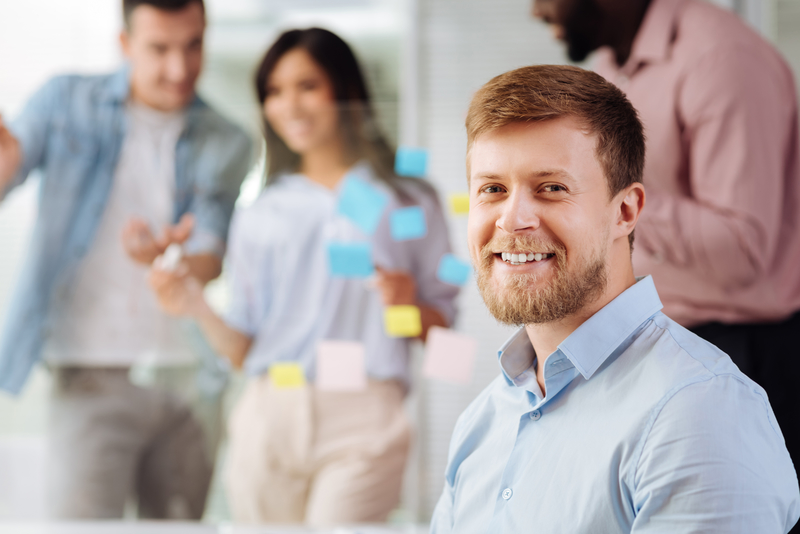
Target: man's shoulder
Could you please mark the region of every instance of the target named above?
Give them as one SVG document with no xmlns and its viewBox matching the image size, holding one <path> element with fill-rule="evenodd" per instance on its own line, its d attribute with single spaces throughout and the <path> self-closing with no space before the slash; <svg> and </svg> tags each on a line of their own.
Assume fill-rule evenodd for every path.
<svg viewBox="0 0 800 534">
<path fill-rule="evenodd" d="M 84 101 L 90 103 L 96 103 L 102 96 L 114 94 L 120 84 L 120 78 L 124 76 L 123 72 L 117 71 L 112 73 L 98 74 L 89 74 L 67 73 L 55 75 L 47 80 L 39 90 L 49 94 L 52 98 L 64 100 L 71 103 L 79 103 Z"/>
<path fill-rule="evenodd" d="M 676 380 L 690 380 L 698 376 L 709 376 L 725 374 L 742 374 L 722 350 L 677 323 L 661 312 L 652 317 L 635 338 L 632 348 L 634 352 L 644 354 L 639 360 L 643 366 L 652 366 L 655 373 L 665 373 L 664 366 L 674 367 L 675 376 L 670 373 L 665 374 Z"/>
<path fill-rule="evenodd" d="M 771 56 L 780 57 L 779 52 L 753 28 L 733 12 L 703 0 L 686 0 L 676 19 L 676 45 L 685 44 L 685 52 L 698 60 L 706 53 L 714 53 L 738 57 L 742 54 L 753 54 L 758 57 Z"/>
<path fill-rule="evenodd" d="M 642 331 L 634 343 L 640 346 L 633 346 L 635 358 L 630 358 L 627 365 L 640 367 L 641 376 L 637 379 L 646 383 L 646 387 L 657 393 L 653 407 L 657 409 L 683 390 L 689 389 L 698 384 L 703 384 L 711 395 L 718 393 L 721 401 L 734 390 L 740 388 L 751 392 L 765 400 L 766 396 L 758 385 L 740 371 L 727 354 L 714 345 L 678 324 L 662 313 L 658 313 Z M 734 387 L 729 384 L 739 384 Z"/>
</svg>

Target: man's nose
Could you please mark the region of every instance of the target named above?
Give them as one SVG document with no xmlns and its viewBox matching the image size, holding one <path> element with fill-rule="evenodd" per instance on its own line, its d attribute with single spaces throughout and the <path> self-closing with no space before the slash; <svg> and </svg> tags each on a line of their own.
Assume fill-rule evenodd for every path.
<svg viewBox="0 0 800 534">
<path fill-rule="evenodd" d="M 180 51 L 174 51 L 168 55 L 167 62 L 167 75 L 169 80 L 174 83 L 183 83 L 186 79 L 188 75 L 188 59 L 186 55 Z"/>
<path fill-rule="evenodd" d="M 541 223 L 538 212 L 537 203 L 530 192 L 517 190 L 511 193 L 502 206 L 502 212 L 496 223 L 496 226 L 508 233 L 514 233 L 538 229 Z"/>
</svg>

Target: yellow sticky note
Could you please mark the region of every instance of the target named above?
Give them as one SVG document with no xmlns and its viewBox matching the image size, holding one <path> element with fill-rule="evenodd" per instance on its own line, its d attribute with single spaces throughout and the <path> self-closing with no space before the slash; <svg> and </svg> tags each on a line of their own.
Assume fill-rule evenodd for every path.
<svg viewBox="0 0 800 534">
<path fill-rule="evenodd" d="M 305 380 L 303 368 L 299 363 L 293 362 L 279 362 L 271 365 L 269 371 L 270 379 L 273 387 L 280 388 L 296 388 L 304 386 L 306 382 Z"/>
<path fill-rule="evenodd" d="M 397 306 L 390 306 L 385 309 L 384 315 L 385 329 L 387 334 L 391 337 L 415 337 L 420 335 L 422 331 L 421 317 L 419 308 L 411 305 L 399 305 Z"/>
<path fill-rule="evenodd" d="M 455 214 L 467 214 L 469 211 L 469 193 L 463 193 L 459 194 L 450 194 L 450 203 L 451 211 Z"/>
</svg>

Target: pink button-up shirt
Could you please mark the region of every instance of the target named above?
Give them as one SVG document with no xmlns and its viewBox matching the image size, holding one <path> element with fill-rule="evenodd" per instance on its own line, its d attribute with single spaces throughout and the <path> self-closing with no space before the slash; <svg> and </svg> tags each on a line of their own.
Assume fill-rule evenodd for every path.
<svg viewBox="0 0 800 534">
<path fill-rule="evenodd" d="M 700 0 L 653 0 L 637 35 L 628 61 L 620 68 L 609 49 L 599 51 L 595 67 L 598 72 L 621 88 L 639 111 L 647 137 L 647 158 L 644 174 L 647 202 L 637 227 L 633 259 L 636 275 L 652 274 L 667 315 L 687 326 L 713 321 L 733 323 L 778 320 L 800 309 L 800 147 L 798 137 L 798 106 L 792 73 L 778 53 L 735 15 Z"/>
</svg>

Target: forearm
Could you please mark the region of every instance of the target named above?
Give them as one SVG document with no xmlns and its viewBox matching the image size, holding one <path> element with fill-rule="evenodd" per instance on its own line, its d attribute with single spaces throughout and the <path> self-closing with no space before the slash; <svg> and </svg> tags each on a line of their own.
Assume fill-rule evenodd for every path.
<svg viewBox="0 0 800 534">
<path fill-rule="evenodd" d="M 210 307 L 205 300 L 201 299 L 192 315 L 200 326 L 207 340 L 216 352 L 226 357 L 237 370 L 241 368 L 252 344 L 252 338 L 245 334 L 228 326 Z"/>
<path fill-rule="evenodd" d="M 768 247 L 758 223 L 743 213 L 714 207 L 695 199 L 650 191 L 648 195 L 646 208 L 637 226 L 635 236 L 637 248 L 652 256 L 658 262 L 663 262 L 691 271 L 715 284 L 727 287 L 748 285 L 764 271 L 768 262 Z"/>
<path fill-rule="evenodd" d="M 200 281 L 203 285 L 216 278 L 220 275 L 222 267 L 222 260 L 217 255 L 209 253 L 210 254 L 202 254 L 186 256 L 184 259 L 189 269 L 189 274 Z"/>
<path fill-rule="evenodd" d="M 433 326 L 437 326 L 445 328 L 449 327 L 448 321 L 446 319 L 436 308 L 423 304 L 419 304 L 418 307 L 420 310 L 422 329 L 422 331 L 419 337 L 423 342 L 426 341 L 429 329 Z"/>
</svg>

